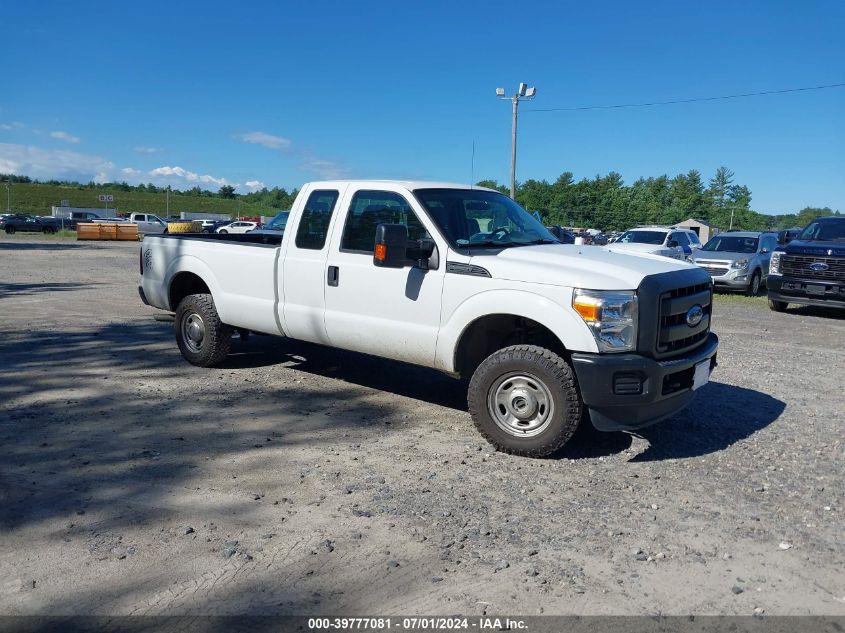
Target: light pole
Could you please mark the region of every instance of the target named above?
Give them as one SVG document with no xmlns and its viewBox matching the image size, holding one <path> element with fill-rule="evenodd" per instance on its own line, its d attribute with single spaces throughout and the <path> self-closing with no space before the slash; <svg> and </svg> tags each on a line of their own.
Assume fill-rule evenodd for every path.
<svg viewBox="0 0 845 633">
<path fill-rule="evenodd" d="M 533 99 L 536 95 L 536 88 L 526 86 L 528 85 L 521 81 L 517 92 L 510 97 L 506 97 L 504 88 L 496 88 L 496 95 L 501 99 L 508 99 L 512 101 L 512 136 L 511 169 L 510 197 L 515 200 L 515 185 L 516 181 L 515 176 L 517 133 L 518 105 L 520 100 L 528 100 Z"/>
<path fill-rule="evenodd" d="M 11 180 L 9 177 L 6 182 L 5 185 L 7 193 L 7 207 L 6 212 L 9 213 L 11 212 L 10 207 L 10 198 Z"/>
</svg>

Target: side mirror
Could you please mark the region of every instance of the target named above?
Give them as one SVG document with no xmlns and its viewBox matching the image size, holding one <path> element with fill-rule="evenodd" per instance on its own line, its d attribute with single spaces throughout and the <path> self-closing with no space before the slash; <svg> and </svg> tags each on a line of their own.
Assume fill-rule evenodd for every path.
<svg viewBox="0 0 845 633">
<path fill-rule="evenodd" d="M 376 227 L 373 260 L 374 265 L 378 267 L 401 268 L 408 264 L 408 231 L 406 225 L 396 224 L 380 224 Z"/>
<path fill-rule="evenodd" d="M 667 244 L 667 246 L 671 248 L 678 247 L 679 245 L 678 241 L 674 240 L 669 240 Z"/>
</svg>

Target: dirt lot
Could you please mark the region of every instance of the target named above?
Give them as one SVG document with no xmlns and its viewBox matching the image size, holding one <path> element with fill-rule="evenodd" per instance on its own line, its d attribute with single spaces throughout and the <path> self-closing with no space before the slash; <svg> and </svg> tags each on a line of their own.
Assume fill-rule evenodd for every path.
<svg viewBox="0 0 845 633">
<path fill-rule="evenodd" d="M 466 411 L 463 385 L 427 370 L 279 339 L 252 337 L 218 370 L 197 369 L 181 360 L 168 323 L 157 322 L 137 298 L 137 245 L 0 237 L 0 614 L 424 614 L 540 613 L 593 614 L 690 613 L 845 614 L 845 550 L 843 546 L 845 321 L 841 315 L 812 308 L 772 314 L 761 300 L 717 299 L 714 327 L 721 337 L 720 367 L 687 411 L 636 436 L 582 430 L 560 456 L 542 461 L 496 454 L 477 436 Z"/>
</svg>

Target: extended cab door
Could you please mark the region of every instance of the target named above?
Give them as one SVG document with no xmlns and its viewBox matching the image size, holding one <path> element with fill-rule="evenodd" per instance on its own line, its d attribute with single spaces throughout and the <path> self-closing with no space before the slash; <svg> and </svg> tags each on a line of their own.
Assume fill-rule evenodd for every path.
<svg viewBox="0 0 845 633">
<path fill-rule="evenodd" d="M 399 189 L 385 186 L 377 190 L 349 189 L 344 204 L 346 214 L 343 222 L 336 222 L 333 230 L 325 280 L 326 294 L 325 324 L 330 343 L 334 346 L 433 367 L 440 321 L 441 297 L 445 271 L 446 245 L 417 203 Z M 408 227 L 410 241 L 430 236 L 437 244 L 439 264 L 437 268 L 425 270 L 415 267 L 410 261 L 404 268 L 384 268 L 373 265 L 375 229 L 379 223 L 402 224 Z"/>
<path fill-rule="evenodd" d="M 286 245 L 281 271 L 283 279 L 282 296 L 283 330 L 286 335 L 297 339 L 325 344 L 329 342 L 326 332 L 324 316 L 325 310 L 326 263 L 329 249 L 329 235 L 338 203 L 346 185 L 304 191 L 299 195 L 306 200 L 301 210 L 294 208 L 291 213 L 297 220 L 293 223 L 288 223 L 283 239 Z"/>
</svg>

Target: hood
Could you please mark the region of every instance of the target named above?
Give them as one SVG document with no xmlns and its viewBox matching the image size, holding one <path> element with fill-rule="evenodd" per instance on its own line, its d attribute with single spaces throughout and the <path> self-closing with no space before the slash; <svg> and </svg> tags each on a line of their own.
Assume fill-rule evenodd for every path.
<svg viewBox="0 0 845 633">
<path fill-rule="evenodd" d="M 670 256 L 674 256 L 674 252 L 670 251 L 667 247 L 660 245 L 640 243 L 621 243 L 615 242 L 604 246 L 607 250 L 623 252 L 638 253 L 661 253 L 665 252 Z"/>
<path fill-rule="evenodd" d="M 505 248 L 488 254 L 481 253 L 473 256 L 470 263 L 487 269 L 494 278 L 562 286 L 579 287 L 600 290 L 632 290 L 637 288 L 646 276 L 697 267 L 691 264 L 657 255 L 618 253 L 601 247 L 557 244 Z"/>
<path fill-rule="evenodd" d="M 725 261 L 732 262 L 747 258 L 750 259 L 756 257 L 758 253 L 743 253 L 724 251 L 709 251 L 697 250 L 693 257 L 696 263 L 712 261 Z"/>
<path fill-rule="evenodd" d="M 838 241 L 807 241 L 793 240 L 783 248 L 787 254 L 819 256 L 824 256 L 845 257 L 845 243 Z"/>
</svg>

